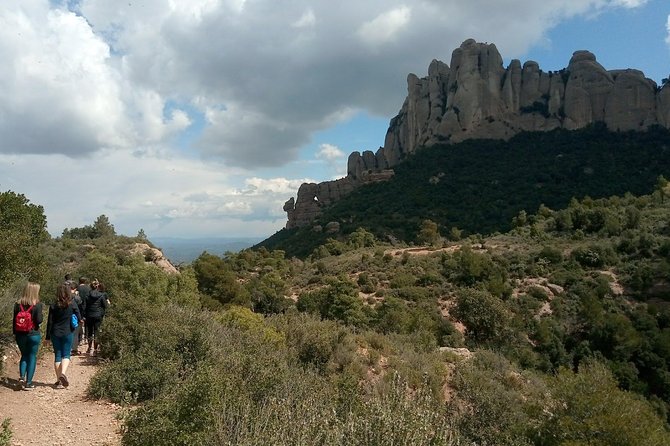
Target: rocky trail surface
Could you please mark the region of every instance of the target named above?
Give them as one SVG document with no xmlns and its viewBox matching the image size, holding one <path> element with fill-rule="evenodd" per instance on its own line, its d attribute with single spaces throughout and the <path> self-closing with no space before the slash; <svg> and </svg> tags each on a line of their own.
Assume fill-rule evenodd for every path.
<svg viewBox="0 0 670 446">
<path fill-rule="evenodd" d="M 67 389 L 57 389 L 53 386 L 56 380 L 53 368 L 53 352 L 43 341 L 34 379 L 35 389 L 31 391 L 20 391 L 18 380 L 18 363 L 20 355 L 16 347 L 7 349 L 3 377 L 0 383 L 0 421 L 6 418 L 11 418 L 12 439 L 10 444 L 16 446 L 39 445 L 120 445 L 120 422 L 115 418 L 121 408 L 107 402 L 88 399 L 86 395 L 86 387 L 99 366 L 97 360 L 86 355 L 74 356 L 67 374 L 70 384 Z"/>
</svg>

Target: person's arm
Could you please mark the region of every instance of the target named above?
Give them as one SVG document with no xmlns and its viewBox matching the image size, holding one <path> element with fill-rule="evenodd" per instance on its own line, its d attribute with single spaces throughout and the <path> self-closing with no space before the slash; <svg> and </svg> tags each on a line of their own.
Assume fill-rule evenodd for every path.
<svg viewBox="0 0 670 446">
<path fill-rule="evenodd" d="M 51 332 L 53 327 L 53 317 L 52 308 L 50 305 L 48 316 L 46 333 L 45 338 L 46 340 L 50 340 L 51 336 Z"/>
</svg>

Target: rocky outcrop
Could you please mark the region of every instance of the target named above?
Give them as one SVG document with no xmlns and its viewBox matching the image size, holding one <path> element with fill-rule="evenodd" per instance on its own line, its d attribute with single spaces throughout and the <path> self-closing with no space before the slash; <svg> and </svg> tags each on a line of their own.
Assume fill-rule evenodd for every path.
<svg viewBox="0 0 670 446">
<path fill-rule="evenodd" d="M 303 183 L 298 190 L 297 199 L 291 198 L 285 203 L 283 209 L 288 214 L 288 221 L 286 226 L 288 229 L 298 227 L 307 226 L 321 214 L 323 208 L 328 206 L 360 186 L 364 184 L 387 180 L 393 176 L 393 171 L 379 166 L 376 162 L 376 156 L 371 152 L 366 152 L 362 155 L 355 151 L 350 157 L 349 172 L 347 176 L 340 179 L 318 183 Z"/>
<path fill-rule="evenodd" d="M 587 51 L 575 51 L 567 68 L 556 72 L 543 72 L 536 62 L 512 60 L 507 68 L 503 68 L 502 59 L 495 45 L 476 42 L 470 38 L 453 52 L 450 66 L 435 60 L 430 65 L 427 78 L 419 78 L 411 73 L 408 77 L 408 94 L 399 114 L 392 120 L 381 152 L 390 168 L 420 147 L 442 142 L 451 143 L 471 138 L 507 139 L 522 131 L 548 131 L 556 128 L 577 129 L 596 122 L 603 122 L 613 131 L 644 130 L 653 125 L 670 126 L 670 85 L 660 89 L 653 80 L 646 78 L 642 72 L 632 69 L 608 71 L 598 63 L 595 56 Z"/>
<path fill-rule="evenodd" d="M 469 38 L 452 53 L 450 65 L 434 59 L 429 65 L 428 76 L 423 78 L 410 74 L 407 79 L 408 94 L 398 115 L 391 120 L 384 144 L 377 152 L 353 152 L 348 159 L 347 178 L 316 184 L 302 184 L 296 201 L 292 198 L 283 206 L 288 215 L 287 228 L 307 225 L 321 213 L 321 209 L 365 183 L 385 180 L 392 176 L 392 168 L 421 147 L 441 143 L 455 143 L 471 138 L 508 139 L 521 131 L 547 131 L 559 128 L 575 130 L 596 122 L 604 122 L 612 131 L 644 130 L 653 125 L 670 126 L 670 83 L 660 88 L 640 71 L 632 69 L 608 71 L 597 62 L 595 55 L 587 51 L 575 51 L 566 69 L 555 72 L 543 72 L 535 61 L 521 62 L 515 59 L 505 68 L 500 54 L 494 44 L 479 43 Z"/>
<path fill-rule="evenodd" d="M 153 264 L 169 274 L 179 274 L 179 272 L 175 266 L 167 259 L 159 249 L 151 247 L 151 246 L 145 243 L 135 243 L 131 250 L 130 249 L 131 254 L 139 254 L 143 256 L 147 264 Z"/>
</svg>

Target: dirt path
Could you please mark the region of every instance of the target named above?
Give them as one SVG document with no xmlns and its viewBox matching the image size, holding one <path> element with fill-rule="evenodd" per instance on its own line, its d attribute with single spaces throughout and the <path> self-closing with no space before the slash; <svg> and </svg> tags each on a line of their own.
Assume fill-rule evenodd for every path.
<svg viewBox="0 0 670 446">
<path fill-rule="evenodd" d="M 97 361 L 84 355 L 72 357 L 72 362 L 67 374 L 71 385 L 66 389 L 54 389 L 55 375 L 53 368 L 53 352 L 43 342 L 34 379 L 36 389 L 32 391 L 18 391 L 18 350 L 10 348 L 6 351 L 7 358 L 4 365 L 4 376 L 0 384 L 0 421 L 8 417 L 12 420 L 11 426 L 13 434 L 11 444 L 15 446 L 40 445 L 120 445 L 119 428 L 120 424 L 115 417 L 119 410 L 117 406 L 106 402 L 87 400 L 85 391 L 89 381 L 98 367 Z"/>
</svg>

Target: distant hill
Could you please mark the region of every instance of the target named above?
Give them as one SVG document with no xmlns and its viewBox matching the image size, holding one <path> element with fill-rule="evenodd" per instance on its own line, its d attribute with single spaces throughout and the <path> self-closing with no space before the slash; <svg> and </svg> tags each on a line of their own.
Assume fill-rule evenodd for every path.
<svg viewBox="0 0 670 446">
<path fill-rule="evenodd" d="M 212 254 L 220 255 L 226 252 L 237 252 L 250 247 L 259 242 L 259 238 L 196 238 L 190 239 L 184 238 L 162 237 L 151 237 L 152 243 L 159 247 L 167 258 L 168 257 L 173 264 L 188 263 L 195 260 L 204 250 Z"/>
<path fill-rule="evenodd" d="M 521 211 L 536 212 L 541 203 L 553 209 L 565 207 L 572 198 L 592 197 L 597 198 L 627 193 L 644 194 L 652 191 L 659 175 L 670 177 L 670 131 L 657 127 L 645 132 L 610 132 L 602 125 L 593 125 L 581 130 L 521 133 L 508 141 L 494 140 L 470 140 L 450 145 L 436 145 L 418 150 L 415 155 L 395 167 L 395 175 L 390 181 L 363 186 L 323 210 L 323 214 L 308 227 L 280 231 L 258 245 L 271 249 L 283 249 L 288 255 L 306 256 L 329 237 L 347 234 L 362 226 L 382 240 L 390 236 L 408 242 L 415 241 L 421 220 L 428 219 L 435 221 L 443 235 L 447 235 L 453 226 L 470 233 L 491 233 L 509 230 L 512 219 Z M 339 222 L 339 234 L 318 233 L 318 226 L 324 227 L 329 222 Z"/>
</svg>

